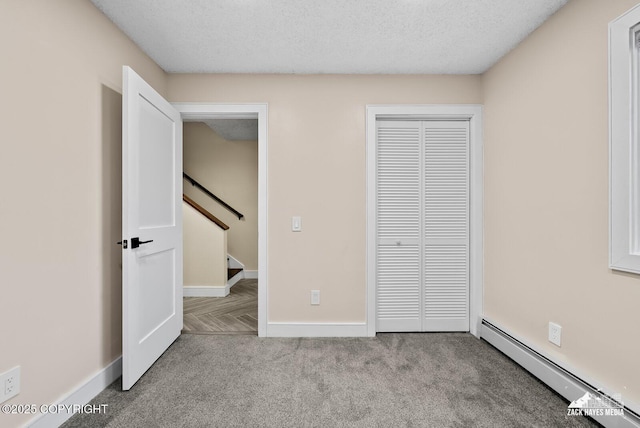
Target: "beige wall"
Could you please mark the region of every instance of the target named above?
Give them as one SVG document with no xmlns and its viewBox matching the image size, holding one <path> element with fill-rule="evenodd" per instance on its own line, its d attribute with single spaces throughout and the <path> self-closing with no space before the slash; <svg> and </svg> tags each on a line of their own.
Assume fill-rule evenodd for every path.
<svg viewBox="0 0 640 428">
<path fill-rule="evenodd" d="M 481 103 L 480 76 L 364 76 L 224 75 L 170 75 L 168 92 L 170 101 L 195 102 L 268 102 L 268 256 L 269 286 L 268 313 L 269 321 L 290 322 L 365 322 L 365 229 L 366 217 L 365 194 L 365 108 L 366 104 L 401 103 Z M 300 234 L 291 232 L 291 218 L 294 214 L 302 216 L 303 230 Z M 309 302 L 311 289 L 321 290 L 321 305 L 312 307 Z"/>
<path fill-rule="evenodd" d="M 0 288 L 3 305 L 0 315 L 0 373 L 16 365 L 22 366 L 22 392 L 9 403 L 52 404 L 121 355 L 121 287 L 120 248 L 116 245 L 121 233 L 121 66 L 130 65 L 160 91 L 164 91 L 166 75 L 89 2 L 84 0 L 3 0 L 0 4 L 0 42 L 2 55 L 0 73 L 2 152 L 0 159 L 0 235 L 5 243 L 0 248 Z M 23 425 L 31 416 L 0 415 L 0 426 Z"/>
<path fill-rule="evenodd" d="M 258 150 L 257 141 L 228 141 L 218 135 L 204 123 L 184 123 L 184 154 L 183 159 L 184 171 L 245 216 L 242 220 L 187 182 L 184 182 L 184 193 L 201 205 L 230 227 L 227 233 L 228 253 L 244 264 L 246 270 L 258 270 Z"/>
<path fill-rule="evenodd" d="M 487 73 L 483 78 L 485 109 L 485 314 L 544 352 L 569 365 L 586 376 L 621 393 L 624 399 L 640 402 L 640 342 L 637 335 L 640 322 L 640 276 L 613 272 L 608 269 L 608 166 L 607 23 L 637 3 L 631 0 L 573 0 Z M 562 347 L 558 348 L 547 341 L 547 325 L 550 320 L 562 325 Z"/>
<path fill-rule="evenodd" d="M 183 264 L 184 286 L 225 286 L 227 281 L 227 232 L 213 223 L 194 208 L 183 201 Z"/>
</svg>

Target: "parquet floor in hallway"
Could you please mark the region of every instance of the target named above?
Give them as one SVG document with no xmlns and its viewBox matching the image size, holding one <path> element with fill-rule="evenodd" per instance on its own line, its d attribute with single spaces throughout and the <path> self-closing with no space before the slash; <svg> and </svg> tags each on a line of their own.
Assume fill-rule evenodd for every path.
<svg viewBox="0 0 640 428">
<path fill-rule="evenodd" d="M 230 294 L 225 297 L 184 297 L 184 320 L 183 333 L 204 334 L 257 334 L 258 300 L 257 301 L 258 279 L 241 279 L 230 290 Z"/>
</svg>

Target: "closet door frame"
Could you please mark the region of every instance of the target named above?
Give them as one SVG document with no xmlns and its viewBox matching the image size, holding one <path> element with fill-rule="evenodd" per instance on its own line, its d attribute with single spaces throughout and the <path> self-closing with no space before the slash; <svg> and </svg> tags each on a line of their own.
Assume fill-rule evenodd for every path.
<svg viewBox="0 0 640 428">
<path fill-rule="evenodd" d="M 367 208 L 366 234 L 367 238 L 366 275 L 366 300 L 367 332 L 368 336 L 376 336 L 376 257 L 377 191 L 376 187 L 377 179 L 377 155 L 376 120 L 469 120 L 469 126 L 469 240 L 469 332 L 479 338 L 483 309 L 483 169 L 482 106 L 475 104 L 445 104 L 441 105 L 366 105 L 366 152 Z"/>
</svg>

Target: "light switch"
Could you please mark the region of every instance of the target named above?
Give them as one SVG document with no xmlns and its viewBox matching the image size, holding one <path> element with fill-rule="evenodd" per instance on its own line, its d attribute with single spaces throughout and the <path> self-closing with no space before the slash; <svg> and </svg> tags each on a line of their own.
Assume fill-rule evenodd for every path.
<svg viewBox="0 0 640 428">
<path fill-rule="evenodd" d="M 299 216 L 293 216 L 292 219 L 292 231 L 294 232 L 298 232 L 302 231 L 301 221 L 301 217 Z"/>
<path fill-rule="evenodd" d="M 311 290 L 311 305 L 320 305 L 320 291 L 318 290 Z"/>
</svg>

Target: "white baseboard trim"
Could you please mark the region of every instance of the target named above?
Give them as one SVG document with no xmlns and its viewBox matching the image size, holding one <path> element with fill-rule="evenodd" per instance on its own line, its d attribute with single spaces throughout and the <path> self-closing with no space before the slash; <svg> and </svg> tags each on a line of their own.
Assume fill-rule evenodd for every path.
<svg viewBox="0 0 640 428">
<path fill-rule="evenodd" d="M 367 332 L 367 327 L 365 323 L 298 323 L 276 322 L 269 322 L 267 325 L 267 337 L 368 337 Z"/>
<path fill-rule="evenodd" d="M 64 398 L 55 403 L 56 408 L 56 412 L 44 413 L 40 415 L 27 424 L 28 427 L 35 428 L 43 428 L 58 427 L 70 418 L 75 412 L 71 410 L 74 405 L 78 406 L 83 406 L 87 404 L 96 396 L 116 380 L 122 373 L 122 360 L 120 356 L 118 358 L 78 387 Z M 107 412 L 116 410 L 107 408 Z M 67 407 L 61 406 L 68 406 L 69 412 L 66 411 Z"/>
<path fill-rule="evenodd" d="M 481 328 L 481 338 L 485 340 L 532 374 L 552 389 L 571 402 L 581 397 L 587 392 L 600 397 L 599 389 L 606 390 L 596 385 L 589 384 L 571 372 L 557 364 L 549 358 L 541 354 L 493 323 L 484 319 Z M 606 427 L 623 428 L 640 428 L 640 417 L 633 410 L 633 404 L 624 402 L 624 416 L 592 416 L 596 421 Z"/>
<path fill-rule="evenodd" d="M 258 271 L 256 270 L 244 270 L 244 278 L 247 279 L 258 279 Z"/>
<path fill-rule="evenodd" d="M 183 297 L 225 297 L 229 294 L 230 286 L 227 282 L 227 285 L 221 286 L 183 286 Z"/>
<path fill-rule="evenodd" d="M 245 267 L 246 266 L 237 259 L 231 255 L 227 253 L 228 267 L 228 268 L 235 269 L 244 269 Z"/>
<path fill-rule="evenodd" d="M 244 271 L 243 270 L 227 281 L 226 285 L 214 286 L 208 286 L 188 285 L 183 287 L 183 297 L 224 297 L 228 296 L 230 292 L 230 288 L 234 286 L 238 281 L 244 278 Z"/>
<path fill-rule="evenodd" d="M 239 281 L 244 278 L 244 274 L 242 273 L 245 271 L 241 271 L 235 275 L 227 281 L 227 286 L 229 289 Z"/>
</svg>

